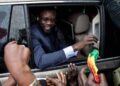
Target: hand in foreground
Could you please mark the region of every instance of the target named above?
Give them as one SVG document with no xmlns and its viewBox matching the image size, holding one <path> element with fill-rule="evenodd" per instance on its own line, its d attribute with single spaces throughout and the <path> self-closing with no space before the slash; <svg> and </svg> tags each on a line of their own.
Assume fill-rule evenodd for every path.
<svg viewBox="0 0 120 86">
<path fill-rule="evenodd" d="M 78 70 L 75 64 L 70 63 L 68 66 L 67 77 L 68 82 L 70 86 L 77 86 L 77 80 L 78 74 Z"/>
<path fill-rule="evenodd" d="M 93 75 L 90 73 L 88 77 L 85 75 L 85 69 L 87 68 L 82 68 L 80 72 L 79 71 L 78 80 L 79 86 L 108 86 L 106 79 L 104 75 L 104 74 L 101 73 L 100 75 L 99 73 L 101 81 L 99 84 L 95 83 Z"/>
<path fill-rule="evenodd" d="M 63 74 L 63 72 L 59 72 L 61 73 L 57 73 L 57 78 L 55 78 L 45 77 L 47 78 L 47 82 L 50 82 L 56 86 L 66 86 L 67 82 L 66 79 L 66 75 Z M 50 86 L 49 84 L 48 86 Z"/>
<path fill-rule="evenodd" d="M 7 63 L 12 63 L 17 61 L 18 62 L 24 63 L 27 64 L 29 60 L 30 56 L 30 50 L 26 47 L 23 45 L 18 45 L 16 41 L 11 41 L 13 42 L 10 42 L 6 45 L 4 50 L 5 54 L 4 55 L 6 64 Z M 8 59 L 9 58 L 11 59 Z"/>
<path fill-rule="evenodd" d="M 9 42 L 5 47 L 4 52 L 4 60 L 9 72 L 10 72 L 13 78 L 15 79 L 19 86 L 28 86 L 35 80 L 35 76 L 31 71 L 29 66 L 28 63 L 30 56 L 30 52 L 29 48 L 28 48 L 23 45 L 18 45 L 16 41 L 11 41 L 13 42 Z"/>
</svg>

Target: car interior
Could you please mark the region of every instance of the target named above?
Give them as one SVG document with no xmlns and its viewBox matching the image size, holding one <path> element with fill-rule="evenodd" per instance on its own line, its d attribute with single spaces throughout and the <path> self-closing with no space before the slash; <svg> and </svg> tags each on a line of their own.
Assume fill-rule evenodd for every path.
<svg viewBox="0 0 120 86">
<path fill-rule="evenodd" d="M 73 45 L 71 44 L 78 42 L 76 41 L 81 41 L 84 36 L 87 35 L 92 35 L 96 36 L 99 42 L 100 42 L 100 16 L 99 7 L 95 6 L 73 6 L 70 5 L 66 6 L 48 6 L 49 9 L 51 7 L 55 8 L 57 15 L 56 24 L 57 26 L 61 31 L 64 37 L 65 41 L 67 45 Z M 28 8 L 30 20 L 30 25 L 32 25 L 37 22 L 38 22 L 37 19 L 37 12 L 45 7 L 46 9 L 47 7 L 45 6 L 35 6 L 29 5 Z M 78 55 L 78 59 L 83 60 L 87 58 L 83 55 L 79 56 Z M 99 43 L 97 43 L 97 47 L 99 50 Z M 86 52 L 80 51 L 84 54 Z M 34 10 L 35 9 L 37 10 Z M 80 58 L 81 57 L 83 58 Z"/>
</svg>

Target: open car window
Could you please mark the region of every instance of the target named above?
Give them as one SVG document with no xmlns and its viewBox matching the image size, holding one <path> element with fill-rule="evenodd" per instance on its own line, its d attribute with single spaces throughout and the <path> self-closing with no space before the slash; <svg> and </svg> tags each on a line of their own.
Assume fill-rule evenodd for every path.
<svg viewBox="0 0 120 86">
<path fill-rule="evenodd" d="M 101 8 L 100 9 L 99 5 L 71 5 L 61 6 L 57 5 L 53 6 L 40 6 L 39 4 L 35 6 L 34 4 L 30 4 L 29 6 L 28 4 L 28 11 L 30 23 L 30 27 L 31 26 L 38 23 L 37 17 L 38 19 L 38 14 L 39 10 L 46 8 L 50 8 L 51 7 L 55 8 L 57 16 L 56 19 L 56 24 L 57 26 L 61 31 L 64 37 L 63 41 L 65 41 L 68 46 L 73 44 L 77 42 L 76 39 L 80 40 L 86 35 L 93 35 L 97 37 L 98 41 L 99 42 L 97 46 L 99 50 L 100 48 L 100 44 L 101 40 L 100 35 L 101 35 L 100 33 L 102 26 L 100 16 L 101 18 L 101 10 L 100 12 Z M 71 62 L 76 62 L 80 61 L 81 62 L 86 60 L 87 58 L 84 53 L 83 51 L 82 54 L 79 55 L 78 58 L 73 58 L 64 63 L 60 64 L 59 66 L 67 64 Z M 89 23 L 87 27 L 81 22 L 87 23 L 83 20 L 77 20 L 78 15 L 83 15 L 87 16 L 87 17 L 89 21 Z M 85 27 L 86 29 L 84 30 L 80 30 L 82 31 L 78 30 Z M 81 24 L 82 23 L 81 27 L 79 24 Z M 33 51 L 32 54 L 34 54 Z M 76 21 L 75 19 L 76 17 Z M 82 28 L 79 28 L 80 27 Z"/>
<path fill-rule="evenodd" d="M 100 56 L 102 52 L 103 53 L 100 43 L 102 39 L 103 41 L 101 34 L 99 33 L 103 30 L 100 30 L 104 28 L 102 26 L 101 17 L 100 19 L 102 13 L 101 11 L 101 7 L 98 4 L 94 5 L 87 5 L 89 4 L 83 5 L 64 5 L 66 6 L 60 5 L 56 5 L 56 4 L 52 6 L 42 6 L 39 4 L 27 4 L 29 5 L 24 4 L 18 5 L 20 4 L 14 5 L 9 5 L 11 6 L 5 5 L 3 7 L 9 8 L 7 12 L 8 14 L 7 18 L 6 23 L 3 23 L 7 29 L 7 34 L 8 36 L 4 39 L 7 39 L 3 42 L 7 42 L 12 40 L 16 40 L 19 44 L 23 44 L 28 45 L 30 42 L 31 38 L 29 38 L 30 34 L 27 32 L 29 32 L 28 28 L 32 26 L 32 24 L 33 24 L 37 22 L 37 10 L 38 12 L 40 8 L 41 9 L 45 7 L 54 7 L 56 8 L 57 16 L 56 23 L 61 30 L 62 33 L 64 37 L 65 42 L 69 45 L 70 45 L 76 42 L 75 38 L 80 38 L 82 34 L 91 35 L 95 35 L 98 39 L 99 42 L 98 47 L 100 50 Z M 75 25 L 74 18 L 77 17 L 72 15 L 77 15 L 77 13 L 80 13 L 84 15 L 87 15 L 89 19 L 89 26 L 87 30 L 83 32 L 79 32 L 75 31 L 75 29 L 77 25 Z M 58 68 L 63 66 L 71 62 L 77 62 L 84 63 L 84 60 L 85 62 L 87 58 L 83 55 L 84 56 L 80 56 L 77 58 L 73 58 L 64 63 L 60 64 Z M 29 64 L 35 68 L 36 68 L 34 63 L 34 59 L 33 55 L 34 53 L 32 52 L 32 57 L 30 63 L 32 63 L 33 64 Z M 49 69 L 55 68 L 57 67 L 55 66 Z M 77 35 L 80 34 L 80 36 Z M 2 53 L 1 53 L 2 55 L 4 54 Z M 79 21 L 78 24 L 80 23 Z M 26 10 L 27 8 L 27 12 Z M 30 45 L 29 47 L 31 47 Z M 30 50 L 32 51 L 34 50 Z M 9 25 L 6 25 L 7 24 Z"/>
</svg>

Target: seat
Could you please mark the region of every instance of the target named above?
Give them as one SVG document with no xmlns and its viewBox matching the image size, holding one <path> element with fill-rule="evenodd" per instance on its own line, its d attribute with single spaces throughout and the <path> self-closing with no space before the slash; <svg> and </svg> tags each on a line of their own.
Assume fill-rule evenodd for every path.
<svg viewBox="0 0 120 86">
<path fill-rule="evenodd" d="M 98 14 L 92 19 L 92 23 L 91 24 L 88 16 L 88 15 L 84 13 L 79 13 L 78 15 L 78 13 L 73 15 L 70 19 L 70 20 L 72 23 L 74 27 L 74 31 L 76 43 L 77 41 L 81 41 L 84 36 L 87 35 L 93 35 L 97 37 L 98 38 L 98 42 L 100 39 L 100 20 L 99 11 Z M 91 47 L 90 46 L 87 46 L 82 50 L 82 54 L 85 56 L 87 56 L 90 51 L 91 51 Z M 99 42 L 93 45 L 95 46 L 93 47 L 97 47 L 99 50 Z"/>
<path fill-rule="evenodd" d="M 90 23 L 88 15 L 84 14 L 80 14 L 77 18 L 75 22 L 74 27 L 75 37 L 76 41 L 81 41 L 84 36 L 88 34 L 89 26 L 90 28 Z"/>
</svg>

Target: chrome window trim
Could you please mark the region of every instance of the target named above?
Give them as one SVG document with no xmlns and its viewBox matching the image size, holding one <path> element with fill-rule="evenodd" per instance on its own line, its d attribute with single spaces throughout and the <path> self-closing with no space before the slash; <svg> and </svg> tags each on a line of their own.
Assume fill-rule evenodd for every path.
<svg viewBox="0 0 120 86">
<path fill-rule="evenodd" d="M 4 5 L 13 4 L 33 4 L 37 3 L 44 4 L 57 3 L 61 3 L 59 4 L 64 3 L 98 3 L 101 1 L 99 0 L 0 0 L 0 5 Z"/>
</svg>

